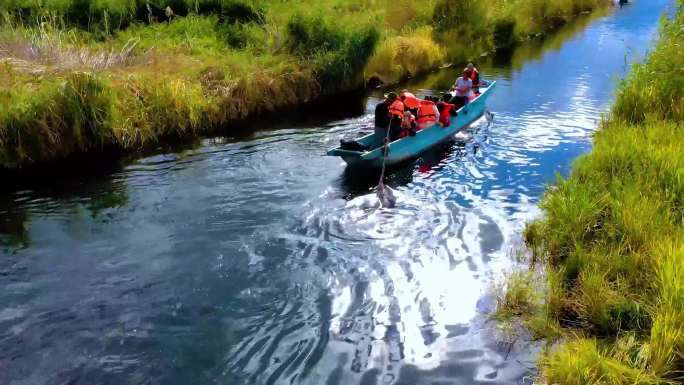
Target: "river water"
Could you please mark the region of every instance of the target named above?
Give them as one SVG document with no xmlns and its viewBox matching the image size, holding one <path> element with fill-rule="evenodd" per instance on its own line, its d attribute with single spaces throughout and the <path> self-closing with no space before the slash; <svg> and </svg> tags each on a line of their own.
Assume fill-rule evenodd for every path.
<svg viewBox="0 0 684 385">
<path fill-rule="evenodd" d="M 495 304 L 491 292 L 514 265 L 523 222 L 538 214 L 536 203 L 556 173 L 566 174 L 573 159 L 591 148 L 591 137 L 603 112 L 609 108 L 616 85 L 632 61 L 643 57 L 657 29 L 660 12 L 671 2 L 664 0 L 639 1 L 601 16 L 581 20 L 542 42 L 528 43 L 504 59 L 483 58 L 478 65 L 485 77 L 499 83 L 488 104 L 495 120 L 476 125 L 445 147 L 396 172 L 388 179 L 399 200 L 395 209 L 377 209 L 371 190 L 377 179 L 347 171 L 339 159 L 322 156 L 340 140 L 370 130 L 373 109 L 381 94 L 370 93 L 354 108 L 338 110 L 334 122 L 320 115 L 263 129 L 241 137 L 207 139 L 196 145 L 128 161 L 103 175 L 59 179 L 49 186 L 25 186 L 0 193 L 0 384 L 412 384 L 529 384 L 538 348 L 533 342 L 509 343 L 488 316 Z M 455 79 L 457 71 L 448 69 L 408 84 L 418 94 L 438 93 Z"/>
</svg>

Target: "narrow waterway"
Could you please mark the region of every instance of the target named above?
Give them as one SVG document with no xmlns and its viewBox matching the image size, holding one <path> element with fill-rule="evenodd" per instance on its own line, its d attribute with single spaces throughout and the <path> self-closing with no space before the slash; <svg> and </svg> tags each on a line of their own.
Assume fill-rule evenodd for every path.
<svg viewBox="0 0 684 385">
<path fill-rule="evenodd" d="M 48 187 L 26 187 L 0 194 L 0 384 L 219 384 L 252 385 L 283 384 L 530 384 L 537 347 L 524 341 L 509 345 L 486 316 L 494 307 L 491 290 L 514 264 L 523 222 L 537 214 L 536 203 L 557 172 L 567 173 L 572 160 L 589 149 L 599 118 L 610 106 L 617 83 L 632 61 L 642 58 L 656 32 L 661 12 L 670 0 L 640 0 L 601 16 L 582 20 L 544 41 L 527 44 L 505 59 L 483 58 L 478 66 L 485 77 L 499 84 L 488 105 L 495 117 L 490 126 L 483 122 L 459 136 L 457 141 L 394 173 L 388 180 L 400 199 L 395 209 L 376 209 L 371 190 L 377 180 L 347 171 L 340 160 L 323 155 L 340 140 L 372 129 L 372 110 L 381 93 L 366 96 L 364 110 L 334 121 L 318 118 L 257 131 L 245 137 L 204 140 L 200 145 L 131 161 L 106 175 L 62 179 Z M 444 70 L 408 85 L 420 95 L 447 89 L 457 75 L 455 70 Z"/>
</svg>

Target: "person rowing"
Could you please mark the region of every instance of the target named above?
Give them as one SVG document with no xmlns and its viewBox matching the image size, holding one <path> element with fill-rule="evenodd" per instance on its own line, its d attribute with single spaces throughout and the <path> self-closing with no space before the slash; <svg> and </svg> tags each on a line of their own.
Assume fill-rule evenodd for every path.
<svg viewBox="0 0 684 385">
<path fill-rule="evenodd" d="M 375 111 L 375 133 L 384 139 L 388 135 L 391 142 L 397 139 L 401 136 L 405 107 L 403 103 L 394 92 L 389 92 L 383 101 L 376 106 Z M 389 128 L 389 136 L 387 131 Z"/>
</svg>

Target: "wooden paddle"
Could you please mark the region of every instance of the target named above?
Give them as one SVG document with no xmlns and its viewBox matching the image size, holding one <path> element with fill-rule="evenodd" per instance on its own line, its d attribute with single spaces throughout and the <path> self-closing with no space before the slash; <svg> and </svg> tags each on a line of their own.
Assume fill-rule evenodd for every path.
<svg viewBox="0 0 684 385">
<path fill-rule="evenodd" d="M 376 189 L 376 194 L 379 200 L 381 207 L 389 208 L 394 207 L 396 203 L 396 199 L 392 190 L 384 184 L 384 179 L 386 167 L 386 159 L 389 153 L 389 142 L 391 126 L 391 118 L 390 122 L 386 130 L 386 135 L 383 142 L 383 159 L 381 173 L 378 185 Z"/>
</svg>

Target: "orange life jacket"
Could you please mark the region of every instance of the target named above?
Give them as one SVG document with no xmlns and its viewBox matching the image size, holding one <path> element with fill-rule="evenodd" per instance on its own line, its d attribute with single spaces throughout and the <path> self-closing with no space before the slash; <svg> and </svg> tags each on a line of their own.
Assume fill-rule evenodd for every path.
<svg viewBox="0 0 684 385">
<path fill-rule="evenodd" d="M 447 103 L 443 103 L 444 107 L 440 114 L 440 117 L 439 122 L 445 127 L 450 126 L 451 111 L 456 106 L 453 104 Z"/>
<path fill-rule="evenodd" d="M 471 71 L 467 71 L 467 69 L 464 69 L 464 72 L 465 71 L 469 72 L 469 77 L 472 81 L 473 82 L 473 86 L 475 86 L 479 85 L 479 70 L 478 72 L 477 68 L 473 68 L 473 70 Z"/>
<path fill-rule="evenodd" d="M 405 92 L 401 94 L 401 96 L 402 100 L 406 107 L 406 108 L 411 109 L 415 109 L 419 107 L 420 106 L 420 102 L 418 98 L 413 94 L 409 92 Z"/>
<path fill-rule="evenodd" d="M 404 105 L 402 101 L 397 99 L 389 106 L 389 111 L 390 115 L 394 117 L 395 116 L 401 118 L 403 121 L 404 117 L 404 109 L 405 109 Z"/>
<path fill-rule="evenodd" d="M 475 68 L 474 68 L 470 75 L 473 82 L 477 82 L 479 79 L 479 71 Z"/>
<path fill-rule="evenodd" d="M 467 67 L 463 69 L 463 72 L 467 72 L 468 74 L 468 76 L 473 82 L 474 85 L 480 75 L 480 72 L 476 69 L 478 68 L 473 67 L 473 69 L 471 72 Z"/>
<path fill-rule="evenodd" d="M 427 124 L 431 122 L 437 121 L 437 116 L 435 113 L 435 103 L 431 101 L 422 100 L 424 101 L 420 101 L 420 106 L 418 110 L 418 115 L 417 122 L 422 125 Z"/>
</svg>

